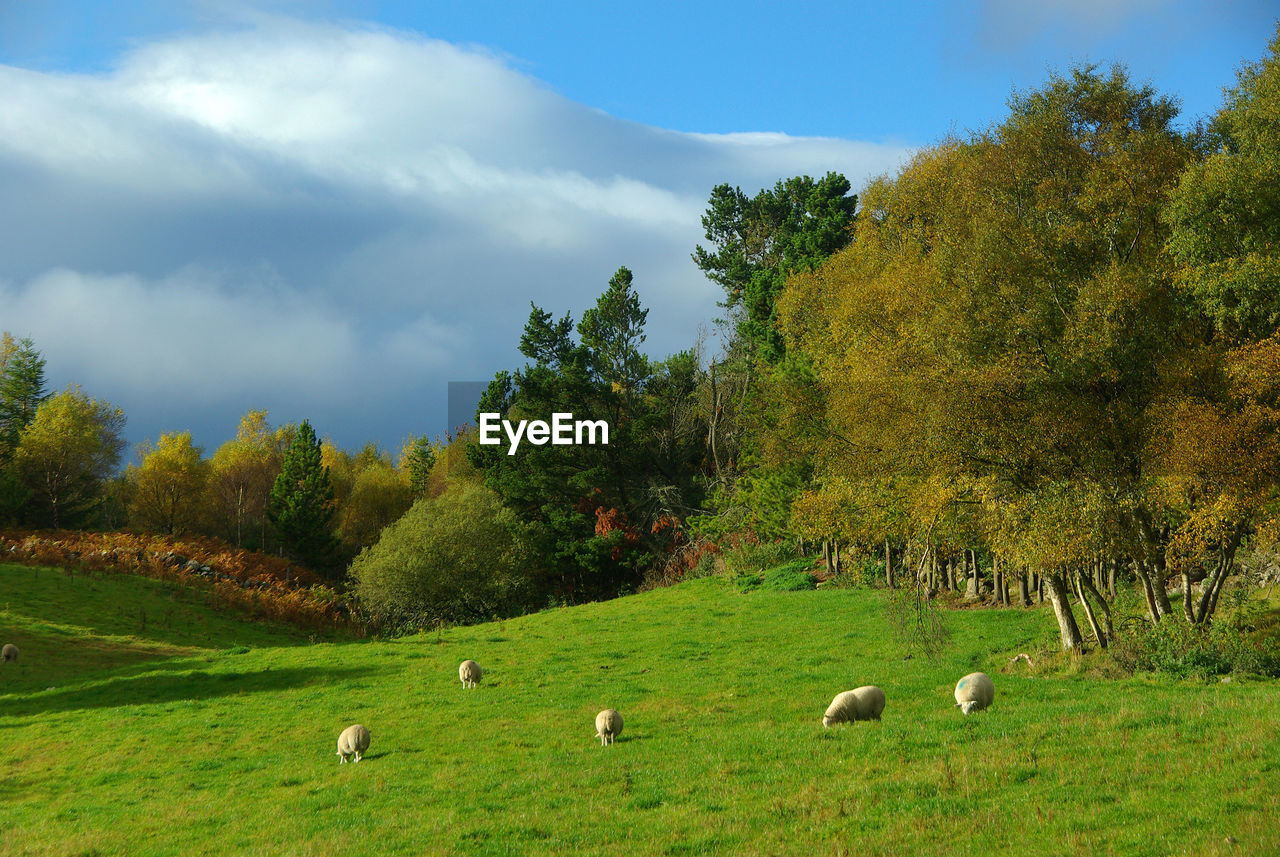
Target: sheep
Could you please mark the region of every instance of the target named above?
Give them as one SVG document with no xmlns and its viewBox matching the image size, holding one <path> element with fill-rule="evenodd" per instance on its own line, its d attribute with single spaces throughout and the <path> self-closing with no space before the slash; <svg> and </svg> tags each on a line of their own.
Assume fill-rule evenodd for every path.
<svg viewBox="0 0 1280 857">
<path fill-rule="evenodd" d="M 340 758 L 340 764 L 346 763 L 349 756 L 354 756 L 354 762 L 358 763 L 370 745 L 371 736 L 369 731 L 364 725 L 356 724 L 348 727 L 339 735 L 337 742 L 337 754 Z"/>
<path fill-rule="evenodd" d="M 878 686 L 863 686 L 853 690 L 842 692 L 835 696 L 825 713 L 822 721 L 824 728 L 829 728 L 833 724 L 863 720 L 880 720 L 885 704 L 885 694 Z"/>
<path fill-rule="evenodd" d="M 476 687 L 481 680 L 483 672 L 480 666 L 475 661 L 467 659 L 460 664 L 458 672 L 463 688 Z"/>
<path fill-rule="evenodd" d="M 976 672 L 967 675 L 960 679 L 956 686 L 954 694 L 957 705 L 966 716 L 975 711 L 983 710 L 992 704 L 995 690 L 993 682 L 987 674 L 980 672 Z"/>
<path fill-rule="evenodd" d="M 613 709 L 607 709 L 598 713 L 595 719 L 596 736 L 600 738 L 601 746 L 612 744 L 623 729 L 623 719 L 619 712 Z"/>
<path fill-rule="evenodd" d="M 0 652 L 0 662 L 17 661 L 19 654 L 19 648 L 15 645 L 10 643 L 4 645 Z"/>
</svg>

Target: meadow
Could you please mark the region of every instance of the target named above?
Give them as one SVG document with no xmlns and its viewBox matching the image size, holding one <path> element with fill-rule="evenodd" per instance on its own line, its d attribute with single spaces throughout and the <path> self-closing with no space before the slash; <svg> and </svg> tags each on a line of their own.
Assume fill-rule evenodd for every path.
<svg viewBox="0 0 1280 857">
<path fill-rule="evenodd" d="M 1065 661 L 1049 673 L 1007 663 L 1015 653 L 1053 648 L 1056 635 L 1049 609 L 957 609 L 944 613 L 951 639 L 936 660 L 908 650 L 893 634 L 882 591 L 825 588 L 806 592 L 743 591 L 725 578 L 710 578 L 609 601 L 389 640 L 315 639 L 308 634 L 212 611 L 193 591 L 156 580 L 0 564 L 0 636 L 22 648 L 20 661 L 0 666 L 0 855 L 773 854 L 1192 855 L 1280 854 L 1280 689 L 1274 681 L 1205 682 L 1154 677 L 1108 678 Z M 833 694 L 868 682 L 883 686 L 889 700 L 882 721 L 822 729 L 820 718 Z M 993 708 L 966 718 L 952 704 L 954 681 L 973 669 L 990 672 L 998 688 Z M 358 721 L 371 728 L 373 744 L 363 763 L 338 765 L 333 742 L 342 728 Z M 593 735 L 593 715 L 606 706 L 622 711 L 626 727 L 615 745 L 603 749 Z M 462 690 L 456 666 L 471 657 L 486 669 L 480 688 Z"/>
</svg>

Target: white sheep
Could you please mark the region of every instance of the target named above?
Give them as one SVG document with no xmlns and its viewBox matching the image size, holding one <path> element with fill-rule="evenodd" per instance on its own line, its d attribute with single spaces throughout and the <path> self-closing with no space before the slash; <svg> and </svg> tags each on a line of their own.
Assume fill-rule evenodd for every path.
<svg viewBox="0 0 1280 857">
<path fill-rule="evenodd" d="M 596 736 L 600 738 L 601 745 L 612 744 L 623 729 L 623 719 L 619 712 L 613 709 L 607 709 L 598 713 L 595 719 Z"/>
<path fill-rule="evenodd" d="M 986 673 L 976 672 L 965 676 L 958 681 L 954 693 L 956 704 L 965 715 L 987 708 L 992 704 L 995 691 L 993 681 Z"/>
<path fill-rule="evenodd" d="M 463 660 L 459 667 L 459 677 L 464 688 L 476 687 L 481 680 L 483 672 L 480 666 L 474 660 Z"/>
<path fill-rule="evenodd" d="M 885 694 L 878 686 L 864 686 L 835 695 L 823 718 L 823 726 L 828 728 L 833 724 L 863 720 L 880 720 L 885 704 Z"/>
<path fill-rule="evenodd" d="M 370 745 L 371 737 L 369 730 L 364 726 L 359 724 L 355 724 L 346 728 L 339 736 L 337 742 L 337 754 L 340 758 L 340 764 L 346 763 L 349 756 L 354 756 L 354 762 L 358 763 Z"/>
<path fill-rule="evenodd" d="M 0 662 L 17 661 L 19 654 L 19 648 L 15 645 L 10 643 L 4 645 L 0 652 Z"/>
</svg>

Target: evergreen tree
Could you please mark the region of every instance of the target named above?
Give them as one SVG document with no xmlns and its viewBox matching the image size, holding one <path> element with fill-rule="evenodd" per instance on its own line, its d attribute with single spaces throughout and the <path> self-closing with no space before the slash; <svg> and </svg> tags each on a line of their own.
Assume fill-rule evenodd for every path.
<svg viewBox="0 0 1280 857">
<path fill-rule="evenodd" d="M 281 471 L 275 481 L 270 494 L 269 517 L 287 554 L 299 562 L 318 570 L 329 568 L 334 560 L 336 540 L 332 533 L 331 522 L 335 512 L 334 494 L 327 467 L 322 464 L 320 443 L 310 423 L 304 420 L 284 457 Z"/>
<path fill-rule="evenodd" d="M 399 468 L 407 475 L 410 489 L 414 500 L 426 496 L 429 488 L 430 475 L 436 460 L 436 448 L 424 434 L 423 436 L 411 438 L 402 451 Z"/>
<path fill-rule="evenodd" d="M 21 433 L 32 421 L 39 405 L 47 399 L 44 374 L 45 361 L 28 337 L 18 340 L 6 331 L 0 344 L 0 466 L 8 462 L 18 444 Z"/>
<path fill-rule="evenodd" d="M 811 271 L 850 242 L 858 202 L 846 177 L 831 171 L 819 181 L 804 175 L 777 182 L 774 188 L 760 191 L 755 197 L 748 197 L 741 189 L 724 184 L 714 187 L 702 223 L 713 249 L 697 246 L 692 259 L 707 276 L 725 289 L 725 309 L 742 311 L 735 318 L 735 332 L 767 363 L 777 363 L 786 351 L 777 323 L 775 303 L 788 276 L 799 271 Z"/>
<path fill-rule="evenodd" d="M 504 448 L 470 443 L 468 460 L 485 475 L 486 483 L 528 528 L 530 543 L 547 578 L 541 582 L 557 596 L 575 601 L 611 596 L 640 582 L 642 571 L 669 548 L 676 523 L 700 504 L 699 467 L 706 446 L 705 428 L 691 404 L 701 373 L 693 352 L 682 352 L 665 361 L 650 361 L 640 350 L 647 313 L 634 290 L 631 271 L 619 267 L 604 293 L 576 326 L 568 314 L 559 319 L 534 305 L 520 342 L 520 351 L 532 362 L 516 372 L 499 372 L 481 399 L 478 411 L 546 421 L 555 413 L 572 413 L 575 419 L 604 420 L 610 426 L 608 445 L 522 445 L 513 457 Z"/>
</svg>

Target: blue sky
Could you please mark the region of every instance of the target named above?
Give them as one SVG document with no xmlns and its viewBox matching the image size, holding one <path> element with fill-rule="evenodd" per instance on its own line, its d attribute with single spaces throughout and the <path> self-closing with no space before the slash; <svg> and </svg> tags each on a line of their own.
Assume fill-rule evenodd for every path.
<svg viewBox="0 0 1280 857">
<path fill-rule="evenodd" d="M 131 441 L 189 427 L 209 450 L 231 435 L 243 410 L 267 407 L 276 423 L 306 418 L 344 447 L 370 440 L 394 448 L 410 433 L 443 431 L 447 381 L 482 379 L 519 363 L 514 346 L 531 300 L 557 313 L 587 307 L 620 264 L 631 267 L 650 314 L 648 346 L 656 357 L 690 345 L 713 317 L 718 293 L 693 267 L 688 254 L 702 238 L 698 217 L 712 185 L 724 181 L 753 190 L 784 176 L 840 170 L 856 185 L 894 168 L 916 147 L 999 120 L 1011 90 L 1039 86 L 1049 70 L 1081 62 L 1124 62 L 1135 77 L 1181 98 L 1187 119 L 1210 115 L 1242 61 L 1260 58 L 1280 16 L 1278 2 L 1189 3 L 1163 0 L 933 3 L 490 3 L 204 2 L 106 3 L 12 0 L 0 6 L 0 269 L 0 327 L 37 340 L 56 388 L 72 381 L 126 409 Z"/>
</svg>

